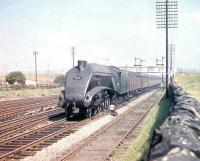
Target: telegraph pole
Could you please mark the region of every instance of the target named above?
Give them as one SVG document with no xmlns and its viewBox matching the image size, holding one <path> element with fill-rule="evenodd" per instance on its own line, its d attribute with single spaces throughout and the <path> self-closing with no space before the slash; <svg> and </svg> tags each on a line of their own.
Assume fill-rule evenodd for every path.
<svg viewBox="0 0 200 161">
<path fill-rule="evenodd" d="M 164 82 L 163 73 L 164 62 L 164 58 L 166 58 L 162 56 L 162 82 Z"/>
<path fill-rule="evenodd" d="M 142 63 L 146 61 L 144 59 L 140 59 L 140 66 L 142 66 Z"/>
<path fill-rule="evenodd" d="M 134 66 L 140 66 L 137 62 L 137 60 L 140 61 L 140 58 L 135 57 L 135 62 Z"/>
<path fill-rule="evenodd" d="M 175 44 L 171 44 L 169 45 L 170 49 L 169 48 L 170 52 L 170 81 L 171 83 L 174 77 L 174 62 L 175 48 Z"/>
<path fill-rule="evenodd" d="M 135 57 L 135 62 L 134 66 L 142 66 L 142 63 L 146 60 Z"/>
<path fill-rule="evenodd" d="M 35 58 L 35 80 L 37 86 L 37 58 L 38 52 L 36 51 L 34 51 L 33 54 Z"/>
<path fill-rule="evenodd" d="M 166 5 L 165 3 L 166 10 L 165 15 L 166 13 L 166 21 L 165 19 L 166 23 L 165 21 L 166 25 L 165 27 L 166 29 L 166 97 L 168 98 L 169 97 L 168 90 L 168 0 L 166 0 Z"/>
<path fill-rule="evenodd" d="M 74 67 L 74 61 L 75 51 L 75 47 L 72 46 L 71 49 L 72 56 L 73 62 L 73 69 Z"/>
<path fill-rule="evenodd" d="M 156 58 L 156 67 L 160 64 L 158 63 L 159 61 L 159 59 Z"/>
<path fill-rule="evenodd" d="M 177 28 L 178 10 L 178 4 L 177 0 L 157 0 L 156 3 L 156 8 L 157 24 L 157 28 L 165 28 L 166 30 L 166 97 L 167 99 L 169 95 L 168 92 L 168 75 L 169 77 L 168 68 L 168 29 L 171 28 Z"/>
</svg>

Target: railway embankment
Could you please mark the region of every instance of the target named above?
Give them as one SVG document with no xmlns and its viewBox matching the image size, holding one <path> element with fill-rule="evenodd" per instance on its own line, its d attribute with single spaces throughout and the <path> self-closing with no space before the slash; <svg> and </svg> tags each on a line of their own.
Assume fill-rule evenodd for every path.
<svg viewBox="0 0 200 161">
<path fill-rule="evenodd" d="M 166 121 L 157 129 L 155 130 L 154 135 L 151 146 L 151 149 L 149 157 L 151 161 L 159 161 L 163 160 L 170 161 L 189 161 L 187 160 L 193 161 L 200 160 L 200 103 L 193 97 L 182 88 L 175 84 L 171 84 L 170 87 L 172 94 L 173 101 L 174 103 L 170 111 L 170 114 Z"/>
<path fill-rule="evenodd" d="M 172 102 L 171 99 L 166 99 L 165 95 L 163 93 L 162 97 L 161 97 L 150 111 L 139 128 L 137 129 L 138 131 L 136 136 L 131 138 L 130 142 L 131 142 L 127 150 L 123 156 L 122 155 L 121 159 L 117 159 L 115 160 L 131 161 L 135 161 L 146 160 L 146 159 L 148 156 L 149 151 L 154 131 L 157 128 L 162 124 L 169 115 L 169 110 L 171 106 Z"/>
</svg>

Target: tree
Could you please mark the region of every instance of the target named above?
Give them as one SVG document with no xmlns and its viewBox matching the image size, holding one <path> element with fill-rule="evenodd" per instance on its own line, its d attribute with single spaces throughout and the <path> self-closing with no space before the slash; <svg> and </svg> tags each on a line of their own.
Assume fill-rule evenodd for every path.
<svg viewBox="0 0 200 161">
<path fill-rule="evenodd" d="M 15 71 L 10 73 L 6 76 L 6 80 L 9 84 L 13 84 L 17 82 L 18 83 L 23 85 L 24 83 L 25 85 L 25 80 L 26 80 L 25 76 L 22 72 L 18 71 Z"/>
<path fill-rule="evenodd" d="M 54 79 L 54 83 L 61 85 L 59 86 L 64 86 L 65 76 L 64 75 L 60 75 L 58 76 Z"/>
</svg>

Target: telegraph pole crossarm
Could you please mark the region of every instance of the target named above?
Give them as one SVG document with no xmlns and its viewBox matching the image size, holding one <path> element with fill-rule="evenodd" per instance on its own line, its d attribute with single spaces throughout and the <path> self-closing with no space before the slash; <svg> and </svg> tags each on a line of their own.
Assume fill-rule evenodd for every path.
<svg viewBox="0 0 200 161">
<path fill-rule="evenodd" d="M 142 63 L 146 61 L 143 59 L 141 59 L 140 62 L 140 66 L 142 66 Z"/>
</svg>

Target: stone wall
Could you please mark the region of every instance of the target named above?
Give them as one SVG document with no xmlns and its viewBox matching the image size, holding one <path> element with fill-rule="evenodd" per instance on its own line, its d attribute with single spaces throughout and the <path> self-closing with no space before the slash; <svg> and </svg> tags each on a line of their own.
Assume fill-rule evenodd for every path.
<svg viewBox="0 0 200 161">
<path fill-rule="evenodd" d="M 170 85 L 170 88 L 172 92 L 172 97 L 174 101 L 174 104 L 170 111 L 170 115 L 166 121 L 162 125 L 160 128 L 155 130 L 150 152 L 149 157 L 151 161 L 193 161 L 200 160 L 200 103 L 193 97 L 176 84 L 175 83 Z"/>
</svg>

